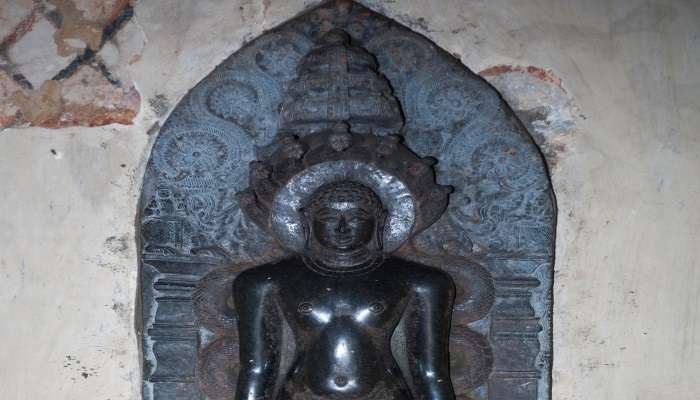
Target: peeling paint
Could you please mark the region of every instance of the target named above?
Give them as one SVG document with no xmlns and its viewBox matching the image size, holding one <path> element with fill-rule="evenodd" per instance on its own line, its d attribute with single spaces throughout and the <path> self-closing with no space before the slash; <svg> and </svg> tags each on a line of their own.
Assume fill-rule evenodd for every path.
<svg viewBox="0 0 700 400">
<path fill-rule="evenodd" d="M 75 79 L 61 80 L 48 80 L 38 90 L 32 91 L 23 90 L 14 92 L 7 103 L 2 107 L 17 107 L 20 115 L 20 123 L 26 123 L 36 126 L 55 128 L 78 125 L 93 126 L 107 125 L 112 123 L 131 124 L 138 112 L 140 103 L 140 96 L 134 87 L 121 88 L 114 86 L 104 78 L 95 73 L 88 73 L 88 75 L 77 75 Z"/>
<path fill-rule="evenodd" d="M 479 74 L 487 80 L 497 89 L 512 108 L 531 134 L 543 153 L 550 169 L 555 168 L 559 159 L 567 150 L 567 145 L 576 131 L 576 124 L 582 117 L 563 85 L 562 79 L 551 70 L 531 65 L 525 66 L 498 65 L 482 70 Z"/>
<path fill-rule="evenodd" d="M 82 53 L 84 46 L 82 45 L 75 46 L 71 40 L 77 40 L 85 45 L 93 51 L 99 49 L 101 43 L 103 27 L 96 22 L 90 21 L 85 18 L 82 11 L 78 10 L 74 2 L 70 0 L 48 0 L 48 2 L 56 7 L 58 12 L 61 16 L 61 24 L 54 36 L 56 44 L 58 47 L 58 54 L 62 56 L 67 56 Z"/>
<path fill-rule="evenodd" d="M 0 51 L 4 51 L 9 46 L 15 42 L 25 34 L 30 31 L 38 19 L 40 7 L 39 5 L 35 5 L 28 15 L 24 18 L 13 28 L 12 33 L 5 37 L 0 45 Z"/>
<path fill-rule="evenodd" d="M 20 112 L 25 119 L 33 122 L 34 125 L 50 125 L 55 123 L 62 107 L 62 103 L 60 95 L 60 82 L 53 80 L 46 81 L 37 91 L 24 92 L 22 91 L 15 92 L 11 97 L 11 103 L 18 107 Z"/>
<path fill-rule="evenodd" d="M 513 72 L 526 73 L 544 81 L 552 83 L 556 85 L 563 90 L 561 78 L 555 75 L 552 70 L 542 68 L 530 65 L 530 66 L 497 65 L 485 69 L 479 72 L 479 75 L 485 78 L 501 75 Z"/>
</svg>

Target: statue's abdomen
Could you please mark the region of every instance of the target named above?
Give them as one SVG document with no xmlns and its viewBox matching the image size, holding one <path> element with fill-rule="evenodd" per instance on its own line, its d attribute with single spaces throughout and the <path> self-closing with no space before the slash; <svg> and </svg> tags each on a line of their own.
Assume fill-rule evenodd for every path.
<svg viewBox="0 0 700 400">
<path fill-rule="evenodd" d="M 377 340 L 373 340 L 369 331 L 361 329 L 351 316 L 343 316 L 332 321 L 326 325 L 317 340 L 310 344 L 303 368 L 307 386 L 315 395 L 345 394 L 350 398 L 365 396 L 378 386 L 379 381 L 394 380 L 387 373 L 382 360 L 391 355 L 386 353 L 388 349 L 384 349 L 377 345 Z M 384 382 L 390 386 L 394 386 L 394 382 Z"/>
</svg>

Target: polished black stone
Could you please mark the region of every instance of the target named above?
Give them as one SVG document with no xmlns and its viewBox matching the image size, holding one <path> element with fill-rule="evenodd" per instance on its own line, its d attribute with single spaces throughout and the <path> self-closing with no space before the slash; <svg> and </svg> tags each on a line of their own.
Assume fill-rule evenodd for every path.
<svg viewBox="0 0 700 400">
<path fill-rule="evenodd" d="M 296 257 L 281 262 L 244 271 L 235 281 L 235 297 L 240 319 L 239 325 L 241 365 L 237 399 L 327 399 L 349 399 L 353 398 L 398 400 L 403 399 L 454 399 L 449 374 L 448 342 L 450 313 L 455 288 L 451 278 L 441 270 L 394 258 L 380 261 L 374 270 L 360 274 L 323 276 L 306 266 L 302 258 Z M 411 327 L 405 334 L 409 376 L 404 376 L 391 351 L 391 337 L 402 318 Z M 294 335 L 295 356 L 288 371 L 279 371 L 280 357 L 285 346 L 281 327 L 288 324 Z M 275 385 L 281 373 L 286 374 L 281 388 Z M 279 397 L 271 397 L 276 388 L 280 391 Z"/>
<path fill-rule="evenodd" d="M 455 290 L 451 277 L 441 270 L 392 257 L 385 259 L 381 239 L 387 212 L 376 194 L 366 187 L 349 180 L 325 184 L 315 191 L 301 211 L 305 221 L 305 249 L 298 256 L 275 263 L 251 268 L 238 275 L 233 284 L 234 300 L 239 319 L 238 328 L 241 360 L 236 400 L 295 399 L 413 399 L 454 400 L 450 378 L 448 347 L 452 304 Z M 403 354 L 397 356 L 406 361 L 404 377 L 392 351 L 391 341 L 401 320 L 411 328 L 403 332 Z M 283 328 L 289 326 L 293 343 L 285 344 Z M 281 360 L 286 351 L 291 351 L 291 365 L 283 366 Z"/>
</svg>

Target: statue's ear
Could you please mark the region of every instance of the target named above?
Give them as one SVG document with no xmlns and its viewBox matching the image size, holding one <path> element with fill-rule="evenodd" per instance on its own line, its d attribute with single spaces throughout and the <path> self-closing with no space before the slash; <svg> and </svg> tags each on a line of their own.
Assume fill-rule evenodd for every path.
<svg viewBox="0 0 700 400">
<path fill-rule="evenodd" d="M 305 248 L 308 248 L 310 243 L 310 225 L 309 220 L 306 213 L 306 209 L 304 208 L 300 208 L 297 210 L 299 214 L 304 236 L 305 244 Z"/>
<path fill-rule="evenodd" d="M 388 214 L 388 211 L 383 208 L 379 212 L 377 218 L 377 227 L 376 238 L 379 250 L 383 249 L 383 240 L 384 230 Z"/>
</svg>

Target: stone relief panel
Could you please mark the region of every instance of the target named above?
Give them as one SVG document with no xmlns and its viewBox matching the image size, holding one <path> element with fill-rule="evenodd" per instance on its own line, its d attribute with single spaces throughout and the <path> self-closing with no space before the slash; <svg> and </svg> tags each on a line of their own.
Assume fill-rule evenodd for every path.
<svg viewBox="0 0 700 400">
<path fill-rule="evenodd" d="M 372 53 L 403 113 L 402 142 L 420 157 L 434 157 L 437 182 L 454 187 L 445 213 L 435 223 L 402 246 L 396 256 L 440 267 L 451 275 L 457 288 L 452 317 L 450 352 L 452 381 L 457 399 L 549 399 L 551 366 L 551 295 L 555 210 L 550 184 L 541 155 L 520 122 L 492 87 L 426 38 L 373 11 L 350 1 L 329 1 L 262 35 L 233 54 L 190 91 L 166 121 L 154 146 L 146 174 L 140 216 L 142 262 L 144 385 L 144 399 L 232 399 L 235 391 L 238 362 L 237 316 L 230 289 L 237 275 L 251 267 L 282 258 L 288 251 L 245 211 L 236 194 L 250 185 L 249 162 L 273 155 L 281 119 L 280 110 L 300 62 L 323 34 L 338 27 L 350 34 L 354 43 Z"/>
</svg>

